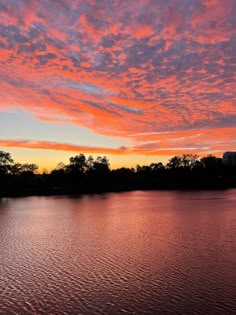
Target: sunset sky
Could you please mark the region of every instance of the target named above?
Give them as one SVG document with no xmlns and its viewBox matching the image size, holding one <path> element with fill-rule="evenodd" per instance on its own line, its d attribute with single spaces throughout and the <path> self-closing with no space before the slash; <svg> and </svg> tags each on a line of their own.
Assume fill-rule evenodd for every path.
<svg viewBox="0 0 236 315">
<path fill-rule="evenodd" d="M 60 162 L 68 163 L 68 158 L 82 152 L 86 155 L 106 155 L 109 159 L 112 167 L 141 165 L 159 161 L 166 163 L 171 156 L 189 153 L 204 155 L 211 154 L 222 156 L 222 152 L 236 150 L 236 0 L 79 0 L 0 0 L 0 149 L 11 153 L 15 161 L 37 163 L 41 168 L 53 169 Z"/>
</svg>

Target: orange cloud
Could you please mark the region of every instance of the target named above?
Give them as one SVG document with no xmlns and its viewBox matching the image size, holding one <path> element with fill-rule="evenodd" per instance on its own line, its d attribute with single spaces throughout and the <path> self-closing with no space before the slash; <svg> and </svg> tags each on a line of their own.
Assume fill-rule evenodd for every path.
<svg viewBox="0 0 236 315">
<path fill-rule="evenodd" d="M 57 151 L 82 152 L 91 153 L 110 154 L 114 154 L 118 155 L 127 153 L 125 148 L 116 148 L 118 149 L 110 148 L 104 148 L 84 146 L 77 145 L 65 143 L 59 143 L 51 141 L 43 141 L 23 140 L 0 140 L 0 145 L 3 147 L 21 148 L 49 150 Z"/>
<path fill-rule="evenodd" d="M 135 134 L 132 135 L 131 142 L 129 147 L 121 147 L 115 148 L 87 146 L 82 146 L 74 144 L 51 141 L 40 141 L 16 139 L 5 139 L 0 140 L 0 146 L 4 147 L 37 149 L 59 151 L 79 152 L 105 154 L 118 155 L 137 155 L 158 156 L 169 155 L 167 156 L 179 155 L 193 152 L 200 155 L 200 156 L 210 154 L 222 155 L 224 151 L 232 150 L 236 150 L 236 141 L 232 140 L 236 132 L 236 128 L 227 128 L 223 129 L 210 129 L 194 130 L 182 132 L 152 133 L 147 132 Z"/>
</svg>

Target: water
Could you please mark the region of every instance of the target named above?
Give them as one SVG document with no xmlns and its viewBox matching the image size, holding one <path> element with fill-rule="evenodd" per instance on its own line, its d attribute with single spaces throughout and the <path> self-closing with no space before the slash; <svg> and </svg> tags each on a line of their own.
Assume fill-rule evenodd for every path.
<svg viewBox="0 0 236 315">
<path fill-rule="evenodd" d="M 236 314 L 235 287 L 236 245 L 235 235 L 236 229 L 236 190 L 213 192 L 175 192 L 143 191 L 90 196 L 84 196 L 80 198 L 64 197 L 36 197 L 0 199 L 0 314 L 132 314 Z"/>
</svg>

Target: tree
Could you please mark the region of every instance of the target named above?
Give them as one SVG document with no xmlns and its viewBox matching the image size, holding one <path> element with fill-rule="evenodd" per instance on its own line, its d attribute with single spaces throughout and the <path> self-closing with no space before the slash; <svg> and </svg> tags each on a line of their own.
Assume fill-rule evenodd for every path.
<svg viewBox="0 0 236 315">
<path fill-rule="evenodd" d="M 0 174 L 6 174 L 10 172 L 11 166 L 14 162 L 14 160 L 12 158 L 10 153 L 4 151 L 0 151 Z"/>
<path fill-rule="evenodd" d="M 102 156 L 97 156 L 96 160 L 92 159 L 91 158 L 89 163 L 88 161 L 89 168 L 88 169 L 88 173 L 90 173 L 90 175 L 96 176 L 100 176 L 107 175 L 109 172 L 110 171 L 109 166 L 109 161 L 106 156 L 100 157 Z"/>
<path fill-rule="evenodd" d="M 94 160 L 93 156 L 90 155 L 87 160 L 87 172 L 89 172 L 93 170 Z"/>
<path fill-rule="evenodd" d="M 145 165 L 142 166 L 138 165 L 136 167 L 136 172 L 139 173 L 145 174 L 149 174 L 151 169 L 151 166 Z"/>
<path fill-rule="evenodd" d="M 208 155 L 208 156 L 201 158 L 200 162 L 203 167 L 206 168 L 211 169 L 216 167 L 221 166 L 222 162 L 221 159 L 218 158 L 212 155 Z"/>
<path fill-rule="evenodd" d="M 175 156 L 170 159 L 166 166 L 167 166 L 168 169 L 176 169 L 180 168 L 187 169 L 192 169 L 200 165 L 200 163 L 197 155 L 189 154 L 184 154 L 181 156 Z"/>
<path fill-rule="evenodd" d="M 157 171 L 164 170 L 164 165 L 160 162 L 156 163 L 152 163 L 151 162 L 150 167 L 152 171 Z"/>
<path fill-rule="evenodd" d="M 22 164 L 21 168 L 22 172 L 26 172 L 35 173 L 38 168 L 38 167 L 37 165 L 32 163 L 33 164 L 24 163 L 26 164 Z"/>
<path fill-rule="evenodd" d="M 74 173 L 85 173 L 85 172 L 87 168 L 86 158 L 84 154 L 80 154 L 70 158 L 70 163 L 67 167 L 68 171 Z"/>
<path fill-rule="evenodd" d="M 198 155 L 188 154 L 183 154 L 182 159 L 182 166 L 185 168 L 192 169 L 200 165 L 200 163 Z"/>
<path fill-rule="evenodd" d="M 64 171 L 66 167 L 66 165 L 62 162 L 61 162 L 57 164 L 56 169 L 56 170 L 60 171 L 59 170 L 61 171 L 62 169 Z"/>
<path fill-rule="evenodd" d="M 18 163 L 14 163 L 12 166 L 11 164 L 10 171 L 12 175 L 17 175 L 21 174 L 22 170 L 22 164 Z"/>
<path fill-rule="evenodd" d="M 182 158 L 178 156 L 173 156 L 175 157 L 172 157 L 169 161 L 166 166 L 169 169 L 176 169 L 181 167 L 182 165 Z"/>
</svg>

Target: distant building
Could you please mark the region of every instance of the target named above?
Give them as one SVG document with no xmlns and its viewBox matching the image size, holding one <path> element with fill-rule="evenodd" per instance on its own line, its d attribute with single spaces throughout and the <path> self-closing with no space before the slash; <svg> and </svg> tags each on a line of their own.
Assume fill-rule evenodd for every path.
<svg viewBox="0 0 236 315">
<path fill-rule="evenodd" d="M 225 152 L 223 155 L 223 164 L 225 165 L 232 166 L 236 166 L 236 152 Z"/>
</svg>

